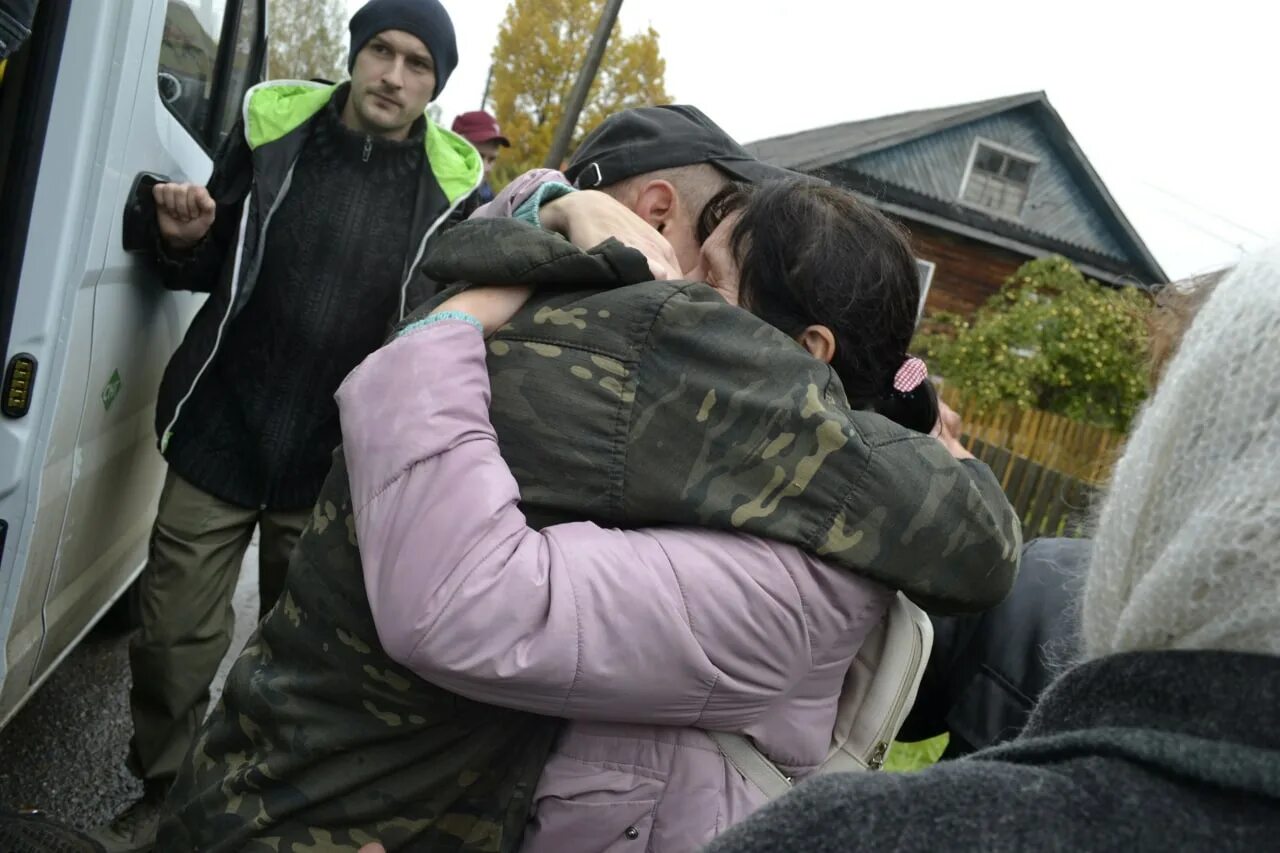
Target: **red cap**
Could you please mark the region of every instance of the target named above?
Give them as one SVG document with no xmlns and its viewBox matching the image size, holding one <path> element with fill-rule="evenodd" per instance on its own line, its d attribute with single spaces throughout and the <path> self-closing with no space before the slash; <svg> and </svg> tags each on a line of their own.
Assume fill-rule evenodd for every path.
<svg viewBox="0 0 1280 853">
<path fill-rule="evenodd" d="M 502 135 L 496 119 L 485 111 L 470 111 L 458 115 L 453 122 L 451 129 L 473 144 L 479 144 L 490 141 L 495 141 L 502 146 L 510 146 L 509 141 Z"/>
</svg>

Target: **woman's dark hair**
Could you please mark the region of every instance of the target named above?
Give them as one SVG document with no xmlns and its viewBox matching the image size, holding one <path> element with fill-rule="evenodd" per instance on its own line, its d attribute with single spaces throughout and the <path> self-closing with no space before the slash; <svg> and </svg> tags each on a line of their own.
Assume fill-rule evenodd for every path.
<svg viewBox="0 0 1280 853">
<path fill-rule="evenodd" d="M 752 187 L 732 186 L 708 202 L 699 221 L 699 237 L 705 239 L 725 215 L 740 209 L 741 215 L 730 236 L 730 248 L 739 266 L 739 297 L 741 306 L 795 339 L 810 325 L 824 325 L 832 331 L 836 344 L 832 364 L 854 408 L 871 408 L 903 426 L 929 434 L 938 421 L 937 394 L 927 379 L 910 392 L 894 391 L 894 379 L 908 357 L 907 349 L 915 329 L 920 294 L 918 270 L 904 230 L 844 189 L 807 181 L 775 181 Z"/>
</svg>

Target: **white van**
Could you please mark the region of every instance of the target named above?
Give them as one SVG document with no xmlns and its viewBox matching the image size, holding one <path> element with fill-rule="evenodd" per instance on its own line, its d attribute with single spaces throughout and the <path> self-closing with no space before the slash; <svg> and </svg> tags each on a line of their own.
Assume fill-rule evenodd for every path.
<svg viewBox="0 0 1280 853">
<path fill-rule="evenodd" d="M 0 719 L 1 727 L 141 572 L 164 470 L 153 430 L 154 403 L 162 372 L 202 298 L 163 290 L 144 257 L 126 252 L 126 211 L 144 173 L 202 182 L 209 176 L 212 152 L 235 122 L 245 90 L 260 77 L 265 55 L 266 0 L 40 0 L 30 38 L 8 62 L 0 88 L 0 337 L 4 356 L 0 408 Z"/>
</svg>

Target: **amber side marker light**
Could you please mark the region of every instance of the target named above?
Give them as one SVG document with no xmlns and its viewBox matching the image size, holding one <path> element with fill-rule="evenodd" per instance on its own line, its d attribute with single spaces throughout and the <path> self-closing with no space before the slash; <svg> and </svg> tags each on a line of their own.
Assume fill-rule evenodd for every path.
<svg viewBox="0 0 1280 853">
<path fill-rule="evenodd" d="M 19 418 L 27 414 L 30 407 L 32 389 L 38 364 L 33 356 L 22 352 L 11 359 L 5 372 L 2 397 L 0 395 L 0 409 L 6 417 Z"/>
</svg>

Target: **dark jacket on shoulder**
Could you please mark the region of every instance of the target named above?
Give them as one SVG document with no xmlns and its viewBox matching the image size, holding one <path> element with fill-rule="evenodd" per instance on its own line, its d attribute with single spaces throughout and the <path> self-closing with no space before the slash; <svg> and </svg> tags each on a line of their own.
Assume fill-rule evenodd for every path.
<svg viewBox="0 0 1280 853">
<path fill-rule="evenodd" d="M 783 850 L 810 853 L 863 850 L 946 851 L 1251 851 L 1275 849 L 1280 832 L 1280 727 L 1276 726 L 1275 709 L 1280 706 L 1280 657 L 1209 651 L 1132 652 L 1098 659 L 1068 672 L 1048 690 L 1020 739 L 915 773 L 838 775 L 814 778 L 726 833 L 708 848 L 709 853 L 762 853 Z"/>
<path fill-rule="evenodd" d="M 1023 550 L 1019 574 L 1009 595 L 998 605 L 978 615 L 948 617 L 933 616 L 934 642 L 915 705 L 898 738 L 904 741 L 924 740 L 948 731 L 951 739 L 943 758 L 954 758 L 1015 738 L 1024 727 L 1034 705 L 1055 677 L 1078 655 L 1078 590 L 1092 550 L 1090 539 L 1042 538 L 1029 542 Z"/>
</svg>

